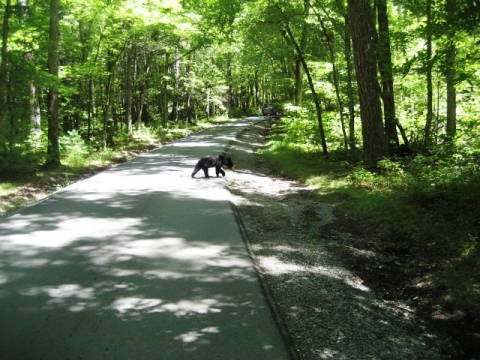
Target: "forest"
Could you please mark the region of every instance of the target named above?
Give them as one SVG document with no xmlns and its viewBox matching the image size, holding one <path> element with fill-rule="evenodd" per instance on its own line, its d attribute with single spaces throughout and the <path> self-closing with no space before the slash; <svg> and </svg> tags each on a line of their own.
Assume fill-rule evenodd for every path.
<svg viewBox="0 0 480 360">
<path fill-rule="evenodd" d="M 320 148 L 323 157 L 340 156 L 354 163 L 361 161 L 375 168 L 378 160 L 396 155 L 430 155 L 440 152 L 449 152 L 454 165 L 474 170 L 478 143 L 477 99 L 478 77 L 478 34 L 479 6 L 476 0 L 420 1 L 319 1 L 229 1 L 225 0 L 177 1 L 24 1 L 7 0 L 2 14 L 3 22 L 0 76 L 0 149 L 2 170 L 11 171 L 34 164 L 60 165 L 62 156 L 81 147 L 86 151 L 111 149 L 119 137 L 127 137 L 146 128 L 153 132 L 219 115 L 233 117 L 259 113 L 262 103 L 275 102 L 283 107 L 291 127 L 290 136 L 301 138 L 301 143 Z"/>
<path fill-rule="evenodd" d="M 433 263 L 425 280 L 446 291 L 426 302 L 427 295 L 411 296 L 420 304 L 432 310 L 453 311 L 456 306 L 480 315 L 480 173 L 480 26 L 480 1 L 474 0 L 146 0 L 6 0 L 0 12 L 3 21 L 0 73 L 0 184 L 50 169 L 70 169 L 145 137 L 158 138 L 172 137 L 175 131 L 193 131 L 219 118 L 238 118 L 248 115 L 260 115 L 263 103 L 271 103 L 282 112 L 281 122 L 266 154 L 279 163 L 296 163 L 290 170 L 308 183 L 331 171 L 336 173 L 328 181 L 349 199 L 351 210 L 360 212 L 386 236 L 395 237 L 420 253 L 431 254 Z"/>
</svg>

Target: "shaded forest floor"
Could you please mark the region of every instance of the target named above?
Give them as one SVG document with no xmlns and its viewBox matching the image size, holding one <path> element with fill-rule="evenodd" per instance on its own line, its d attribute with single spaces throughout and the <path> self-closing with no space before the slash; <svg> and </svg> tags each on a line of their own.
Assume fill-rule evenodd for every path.
<svg viewBox="0 0 480 360">
<path fill-rule="evenodd" d="M 338 233 L 349 233 L 355 238 L 369 239 L 355 244 L 336 243 L 330 240 L 324 250 L 339 261 L 368 287 L 381 294 L 384 301 L 400 312 L 421 317 L 431 326 L 451 337 L 457 345 L 452 358 L 461 359 L 480 359 L 480 324 L 478 314 L 473 314 L 454 307 L 433 312 L 429 304 L 449 290 L 440 286 L 432 287 L 425 284 L 425 274 L 430 273 L 439 262 L 425 253 L 411 250 L 408 241 L 399 234 L 386 237 L 375 236 L 377 230 L 367 223 L 351 217 L 342 210 L 341 205 L 332 205 L 335 221 L 323 226 L 321 238 L 334 240 Z M 91 176 L 161 145 L 160 144 L 147 146 L 142 144 L 137 147 L 130 147 L 128 151 L 119 152 L 110 163 L 80 173 L 71 171 L 67 168 L 52 170 L 39 169 L 37 173 L 21 180 L 10 181 L 16 185 L 16 189 L 0 195 L 0 217 L 27 204 L 34 202 L 71 183 Z M 280 177 L 281 170 L 266 164 L 265 159 L 256 154 L 254 160 L 269 168 L 271 176 Z M 302 216 L 306 224 L 316 220 L 316 215 L 306 206 Z M 301 196 L 295 195 L 295 201 L 308 203 L 312 202 L 313 193 L 302 192 Z M 251 131 L 256 131 L 263 140 L 268 133 L 268 128 L 253 127 Z M 309 234 L 308 243 L 313 241 L 313 235 Z M 271 227 L 271 222 L 262 226 Z"/>
</svg>

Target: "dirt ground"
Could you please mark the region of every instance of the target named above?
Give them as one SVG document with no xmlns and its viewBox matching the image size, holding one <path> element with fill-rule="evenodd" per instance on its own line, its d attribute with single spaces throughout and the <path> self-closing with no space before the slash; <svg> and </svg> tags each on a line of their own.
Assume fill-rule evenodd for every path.
<svg viewBox="0 0 480 360">
<path fill-rule="evenodd" d="M 425 282 L 425 274 L 431 270 L 431 263 L 420 254 L 411 250 L 401 234 L 393 234 L 387 238 L 376 238 L 373 229 L 346 214 L 335 204 L 322 203 L 315 194 L 316 189 L 306 187 L 292 179 L 286 179 L 256 151 L 264 146 L 273 118 L 269 121 L 260 122 L 241 134 L 228 150 L 235 163 L 235 171 L 227 171 L 227 183 L 232 193 L 234 203 L 246 231 L 251 252 L 266 283 L 275 307 L 285 324 L 293 346 L 301 359 L 352 358 L 401 358 L 424 359 L 433 351 L 435 358 L 449 359 L 480 359 L 480 329 L 479 320 L 461 311 L 441 312 L 422 306 L 421 299 L 446 289 L 432 289 Z M 318 283 L 327 273 L 330 278 L 340 279 L 353 290 L 374 293 L 379 311 L 386 311 L 391 318 L 379 320 L 372 328 L 349 322 L 349 318 L 358 316 L 358 309 L 334 310 L 325 318 L 322 314 L 327 307 L 324 295 L 330 292 L 350 291 L 337 285 Z M 0 197 L 0 205 L 6 209 L 37 200 L 76 179 L 64 174 L 59 173 L 52 177 L 26 183 L 18 192 Z M 396 339 L 402 347 L 410 351 L 411 356 L 391 355 L 387 349 L 374 355 L 368 351 L 383 337 L 377 323 L 400 320 L 399 326 L 413 338 L 408 340 L 406 335 L 396 334 Z M 361 345 L 349 341 L 349 326 L 357 334 L 365 329 Z M 118 162 L 126 161 L 137 153 L 119 156 Z M 341 353 L 350 346 L 358 348 L 353 352 Z M 373 332 L 372 342 L 364 340 Z M 334 326 L 334 321 L 325 319 L 334 319 L 343 325 Z M 335 318 L 340 311 L 345 318 Z M 420 351 L 414 355 L 414 348 Z M 89 177 L 91 173 L 79 177 Z M 319 344 L 329 344 L 328 348 Z"/>
</svg>

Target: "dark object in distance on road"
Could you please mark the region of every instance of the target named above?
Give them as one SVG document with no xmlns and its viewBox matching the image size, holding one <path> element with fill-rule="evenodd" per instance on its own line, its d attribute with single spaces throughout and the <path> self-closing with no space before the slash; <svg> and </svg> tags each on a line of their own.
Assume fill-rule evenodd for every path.
<svg viewBox="0 0 480 360">
<path fill-rule="evenodd" d="M 262 108 L 262 115 L 265 116 L 270 115 L 277 116 L 281 116 L 282 114 L 282 112 L 278 107 L 271 103 L 265 103 Z"/>
</svg>

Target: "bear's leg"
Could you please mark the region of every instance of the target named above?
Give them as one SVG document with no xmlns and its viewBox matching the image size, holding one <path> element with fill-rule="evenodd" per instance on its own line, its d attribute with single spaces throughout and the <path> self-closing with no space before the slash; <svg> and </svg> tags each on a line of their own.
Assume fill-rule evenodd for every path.
<svg viewBox="0 0 480 360">
<path fill-rule="evenodd" d="M 206 178 L 210 177 L 209 176 L 208 171 L 208 167 L 204 167 L 202 168 L 203 170 Z"/>
<path fill-rule="evenodd" d="M 191 177 L 193 178 L 195 175 L 200 169 L 199 167 L 195 167 L 193 172 L 192 173 Z"/>
<path fill-rule="evenodd" d="M 217 166 L 216 169 L 216 174 L 218 178 L 220 173 L 221 173 L 223 177 L 225 177 L 225 173 L 221 167 L 222 166 Z"/>
</svg>

